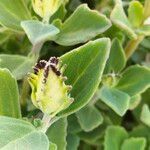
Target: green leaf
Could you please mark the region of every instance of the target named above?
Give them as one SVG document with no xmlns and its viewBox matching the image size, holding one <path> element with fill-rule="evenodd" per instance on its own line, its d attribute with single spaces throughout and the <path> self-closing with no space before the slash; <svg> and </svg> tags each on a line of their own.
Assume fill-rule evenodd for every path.
<svg viewBox="0 0 150 150">
<path fill-rule="evenodd" d="M 17 147 L 17 149 L 22 150 L 26 148 L 28 148 L 28 150 L 32 150 L 34 149 L 39 150 L 43 149 L 44 150 L 48 150 L 49 146 L 49 142 L 48 139 L 45 134 L 39 131 L 36 131 L 34 127 L 28 122 L 21 120 L 16 119 L 7 117 L 0 117 L 0 149 L 3 150 L 9 150 L 13 148 Z"/>
<path fill-rule="evenodd" d="M 130 133 L 130 137 L 146 137 L 150 142 L 150 133 L 149 135 L 150 131 L 150 128 L 144 125 L 141 125 L 134 127 L 132 131 Z"/>
<path fill-rule="evenodd" d="M 6 117 L 0 116 L 0 130 L 1 128 L 0 133 L 0 148 L 1 148 L 8 144 L 14 140 L 18 140 L 16 139 L 23 137 L 25 135 L 30 133 L 31 132 L 35 131 L 35 128 L 28 122 L 22 120 Z"/>
<path fill-rule="evenodd" d="M 78 134 L 78 135 L 82 141 L 86 141 L 84 142 L 91 144 L 93 143 L 100 138 L 102 138 L 104 135 L 105 130 L 107 126 L 105 125 L 107 124 L 103 124 L 93 130 L 89 132 L 83 132 L 83 131 L 79 133 Z"/>
<path fill-rule="evenodd" d="M 103 86 L 100 90 L 98 94 L 100 99 L 107 105 L 117 113 L 118 115 L 123 116 L 125 114 L 129 107 L 129 103 L 130 99 L 129 95 L 121 91 L 114 88 L 110 88 L 106 86 Z"/>
<path fill-rule="evenodd" d="M 67 118 L 68 122 L 68 129 L 67 129 L 69 133 L 74 134 L 78 133 L 78 132 L 82 131 L 82 130 L 79 123 L 77 118 L 75 114 L 71 114 L 73 115 L 69 115 Z"/>
<path fill-rule="evenodd" d="M 20 24 L 20 22 L 24 20 L 28 20 L 31 19 L 31 16 L 28 9 L 27 9 L 26 5 L 23 0 L 0 0 L 0 25 L 1 23 L 4 27 L 5 26 L 10 29 L 17 31 L 22 31 Z"/>
<path fill-rule="evenodd" d="M 147 18 L 150 16 L 150 10 L 149 12 L 150 5 L 150 1 L 149 0 L 145 0 L 144 7 L 144 17 Z"/>
<path fill-rule="evenodd" d="M 57 150 L 66 150 L 67 142 L 66 144 L 67 130 L 67 120 L 68 119 L 64 118 L 59 120 L 53 124 L 52 125 L 48 130 L 46 134 L 47 134 L 48 137 L 51 142 L 56 144 L 57 146 Z"/>
<path fill-rule="evenodd" d="M 117 3 L 111 13 L 111 16 L 110 17 L 112 21 L 115 25 L 126 33 L 130 38 L 135 39 L 137 38 L 137 35 L 135 34 L 133 28 L 132 30 L 132 26 L 129 21 L 125 13 L 121 4 L 119 3 Z"/>
<path fill-rule="evenodd" d="M 71 95 L 74 99 L 74 102 L 66 109 L 58 114 L 59 116 L 63 116 L 68 115 L 78 110 L 84 106 L 89 102 L 96 90 L 101 80 L 101 77 L 104 70 L 105 65 L 109 55 L 110 47 L 110 40 L 107 38 L 104 38 L 93 41 L 92 41 L 64 55 L 60 58 L 64 64 L 68 64 L 65 72 L 64 73 L 68 78 L 67 82 L 65 83 L 72 85 L 73 89 L 71 91 Z"/>
<path fill-rule="evenodd" d="M 27 21 L 22 21 L 21 24 L 22 28 L 23 28 L 32 44 L 35 45 L 41 42 L 43 42 L 43 43 L 48 40 L 49 40 L 54 36 L 59 33 L 59 29 L 58 29 L 53 25 L 49 24 L 45 24 L 39 21 L 35 20 L 29 20 Z"/>
<path fill-rule="evenodd" d="M 0 115 L 9 116 L 17 118 L 20 118 L 21 116 L 21 114 L 19 102 L 19 93 L 16 80 L 14 78 L 10 72 L 6 69 L 0 69 L 0 86 L 1 84 L 0 89 Z"/>
<path fill-rule="evenodd" d="M 150 36 L 150 25 L 144 25 L 140 27 L 136 30 L 137 34 L 141 35 Z"/>
<path fill-rule="evenodd" d="M 121 149 L 122 150 L 130 150 L 128 149 L 135 150 L 145 150 L 146 142 L 145 138 L 128 138 L 130 139 L 126 139 L 123 143 Z"/>
<path fill-rule="evenodd" d="M 147 126 L 143 125 L 139 125 L 135 127 L 134 127 L 132 131 L 130 133 L 130 137 L 139 137 L 137 138 L 142 137 L 143 138 L 144 136 L 147 140 L 146 145 L 147 145 L 145 149 L 148 150 L 150 149 L 150 133 L 149 135 L 150 131 L 150 128 Z"/>
<path fill-rule="evenodd" d="M 146 104 L 144 104 L 142 108 L 142 110 L 141 114 L 140 119 L 142 122 L 150 127 L 150 109 L 148 105 Z"/>
<path fill-rule="evenodd" d="M 120 150 L 121 146 L 121 145 L 126 138 L 128 138 L 128 135 L 124 128 L 117 126 L 109 126 L 106 131 L 104 145 L 104 149 L 107 150 Z"/>
<path fill-rule="evenodd" d="M 67 134 L 67 149 L 65 150 L 77 150 L 80 143 L 80 140 L 78 136 L 73 134 L 69 134 L 68 136 Z"/>
<path fill-rule="evenodd" d="M 125 67 L 126 63 L 126 59 L 124 51 L 122 46 L 120 42 L 116 37 L 112 42 L 112 44 L 110 54 L 108 61 L 108 64 L 109 70 L 116 72 L 119 72 Z"/>
<path fill-rule="evenodd" d="M 91 39 L 107 30 L 111 25 L 110 21 L 103 15 L 96 11 L 92 10 L 91 10 L 86 6 L 88 5 L 82 4 L 84 5 L 80 5 L 70 17 L 65 21 L 61 27 L 60 32 L 56 37 L 55 42 L 61 45 L 67 45 L 65 46 L 74 45 L 79 43 L 83 43 Z"/>
<path fill-rule="evenodd" d="M 149 87 L 150 87 L 150 70 L 149 68 L 137 65 L 133 65 L 135 66 L 131 66 L 126 69 L 121 76 L 122 76 L 117 85 L 116 84 L 116 88 L 122 91 L 127 93 L 131 96 L 133 96 L 139 94 L 143 92 Z"/>
<path fill-rule="evenodd" d="M 141 95 L 134 95 L 136 96 L 132 96 L 130 99 L 129 109 L 132 110 L 136 108 L 139 104 L 141 101 Z"/>
<path fill-rule="evenodd" d="M 17 147 L 18 150 L 22 150 L 26 148 L 25 147 L 29 149 L 27 150 L 35 150 L 33 149 L 40 150 L 48 150 L 49 148 L 49 142 L 47 137 L 44 133 L 36 131 L 31 133 L 27 135 L 25 135 L 25 136 L 14 141 L 13 141 L 2 148 L 0 149 L 3 150 L 9 150 L 13 148 L 11 147 Z"/>
<path fill-rule="evenodd" d="M 0 67 L 3 68 L 8 68 L 16 79 L 18 79 L 18 80 L 23 78 L 31 69 L 34 64 L 34 59 L 32 58 L 27 57 L 19 55 L 13 55 L 1 54 L 0 57 Z"/>
<path fill-rule="evenodd" d="M 66 8 L 65 7 L 65 3 L 63 3 L 56 12 L 50 19 L 51 20 L 55 21 L 53 20 L 58 19 L 59 19 L 63 20 L 67 12 Z"/>
<path fill-rule="evenodd" d="M 88 132 L 99 126 L 101 123 L 102 125 L 103 119 L 103 118 L 99 110 L 94 106 L 89 105 L 82 108 L 82 109 L 77 112 L 76 111 L 76 115 L 80 124 L 81 128 L 85 131 Z"/>
<path fill-rule="evenodd" d="M 4 31 L 2 31 L 1 30 L 3 30 L 3 28 L 0 28 L 0 41 L 0 45 L 1 45 L 7 41 L 10 37 L 11 33 L 7 32 L 7 29 L 5 32 L 5 28 Z"/>
<path fill-rule="evenodd" d="M 134 27 L 138 27 L 142 24 L 144 15 L 144 8 L 142 4 L 138 1 L 132 1 L 129 6 L 128 11 L 128 16 L 129 20 L 133 26 Z"/>
<path fill-rule="evenodd" d="M 57 150 L 57 145 L 51 142 L 50 141 L 49 150 Z"/>
<path fill-rule="evenodd" d="M 142 42 L 139 44 L 146 49 L 150 49 L 150 41 L 149 43 L 150 39 L 148 38 L 144 38 Z"/>
</svg>

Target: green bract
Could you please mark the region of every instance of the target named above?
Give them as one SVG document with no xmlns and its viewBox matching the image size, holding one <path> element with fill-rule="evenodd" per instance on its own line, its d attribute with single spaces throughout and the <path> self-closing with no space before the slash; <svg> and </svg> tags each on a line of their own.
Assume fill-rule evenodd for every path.
<svg viewBox="0 0 150 150">
<path fill-rule="evenodd" d="M 30 84 L 32 88 L 32 92 L 31 96 L 33 104 L 43 112 L 46 114 L 53 116 L 55 116 L 57 113 L 66 108 L 73 102 L 73 100 L 70 96 L 68 92 L 71 90 L 71 86 L 69 86 L 65 85 L 64 81 L 66 80 L 66 77 L 63 77 L 62 73 L 59 69 L 59 61 L 57 58 L 53 57 L 52 57 L 48 60 L 50 61 L 46 61 L 42 60 L 37 63 L 34 68 L 34 73 L 29 74 L 29 78 L 28 79 Z"/>
</svg>

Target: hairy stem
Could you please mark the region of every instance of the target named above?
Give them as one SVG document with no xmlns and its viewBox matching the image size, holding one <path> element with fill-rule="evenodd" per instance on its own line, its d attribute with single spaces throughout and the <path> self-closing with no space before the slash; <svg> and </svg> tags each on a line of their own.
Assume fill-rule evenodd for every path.
<svg viewBox="0 0 150 150">
<path fill-rule="evenodd" d="M 41 126 L 40 131 L 43 131 L 41 132 L 46 133 L 49 127 L 60 118 L 58 117 L 51 117 L 50 115 L 44 114 L 43 118 L 42 119 L 42 128 Z"/>
<path fill-rule="evenodd" d="M 38 58 L 40 51 L 43 45 L 43 42 L 39 42 L 41 43 L 37 43 L 36 45 L 33 45 L 31 52 L 31 54 L 35 54 L 37 57 Z"/>
<path fill-rule="evenodd" d="M 51 123 L 50 124 L 51 118 L 49 115 L 44 114 L 42 121 L 42 128 L 40 130 L 44 133 L 46 133 L 47 129 L 50 127 Z"/>
<path fill-rule="evenodd" d="M 125 46 L 125 50 L 126 58 L 129 59 L 130 58 L 137 48 L 138 46 L 144 38 L 144 36 L 140 36 L 135 40 L 131 40 L 128 42 L 126 48 Z"/>
</svg>

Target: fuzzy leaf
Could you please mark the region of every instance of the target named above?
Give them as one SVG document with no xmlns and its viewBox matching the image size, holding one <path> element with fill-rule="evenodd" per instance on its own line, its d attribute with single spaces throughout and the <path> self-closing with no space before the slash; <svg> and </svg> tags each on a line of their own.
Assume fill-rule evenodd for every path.
<svg viewBox="0 0 150 150">
<path fill-rule="evenodd" d="M 67 82 L 65 83 L 72 85 L 73 89 L 71 91 L 71 95 L 74 99 L 74 102 L 66 109 L 58 114 L 60 116 L 68 115 L 78 110 L 87 104 L 93 95 L 97 88 L 101 80 L 101 77 L 104 70 L 105 65 L 109 55 L 110 47 L 110 40 L 107 38 L 104 38 L 93 41 L 92 41 L 64 55 L 60 58 L 64 64 L 68 64 L 65 72 L 64 73 L 68 78 Z"/>
<path fill-rule="evenodd" d="M 22 31 L 22 29 L 20 25 L 20 22 L 24 20 L 28 20 L 31 19 L 31 16 L 28 9 L 27 9 L 26 5 L 23 0 L 0 0 L 0 25 L 1 23 L 4 27 L 5 26 L 10 29 L 17 31 Z M 18 11 L 19 9 L 19 13 Z"/>
<path fill-rule="evenodd" d="M 65 46 L 74 45 L 79 43 L 83 43 L 91 39 L 107 30 L 111 25 L 110 21 L 103 15 L 99 13 L 96 11 L 91 10 L 86 6 L 88 5 L 82 4 L 84 5 L 80 5 L 75 11 L 62 25 L 60 29 L 60 33 L 56 36 L 55 42 L 61 45 L 67 45 Z"/>
<path fill-rule="evenodd" d="M 139 34 L 140 35 L 150 36 L 150 25 L 144 25 L 140 27 L 135 31 Z"/>
<path fill-rule="evenodd" d="M 128 12 L 128 16 L 129 20 L 134 27 L 139 27 L 142 23 L 144 15 L 144 8 L 142 4 L 140 2 L 136 1 L 132 1 L 129 6 Z"/>
<path fill-rule="evenodd" d="M 123 116 L 128 109 L 129 107 L 130 96 L 127 94 L 121 91 L 114 88 L 108 88 L 110 87 L 103 86 L 100 90 L 99 94 L 99 98 L 107 105 L 117 113 L 118 115 Z"/>
<path fill-rule="evenodd" d="M 9 150 L 13 148 L 11 147 L 17 147 L 18 150 L 25 150 L 27 148 L 29 150 L 35 150 L 33 149 L 39 150 L 43 149 L 44 150 L 48 150 L 49 148 L 49 142 L 47 137 L 44 133 L 36 131 L 31 133 L 27 135 L 26 135 L 23 137 L 14 141 L 13 141 L 2 148 L 0 149 L 3 150 Z"/>
<path fill-rule="evenodd" d="M 133 28 L 132 30 L 132 26 L 129 21 L 125 13 L 121 4 L 119 3 L 117 3 L 114 8 L 112 12 L 110 17 L 113 23 L 127 34 L 130 38 L 135 39 L 137 38 L 137 35 L 135 34 Z"/>
<path fill-rule="evenodd" d="M 144 12 L 145 18 L 148 18 L 150 15 L 150 10 L 149 12 L 150 5 L 150 1 L 148 0 L 143 1 L 145 2 L 144 5 Z"/>
<path fill-rule="evenodd" d="M 63 3 L 56 12 L 52 17 L 51 15 L 51 19 L 49 19 L 55 21 L 53 20 L 58 19 L 63 20 L 67 12 L 66 8 L 65 7 L 65 3 Z"/>
<path fill-rule="evenodd" d="M 86 106 L 82 108 L 82 109 L 77 112 L 76 111 L 76 115 L 80 124 L 81 128 L 85 131 L 88 132 L 99 126 L 103 121 L 103 118 L 99 110 L 94 106 L 88 105 L 90 106 Z"/>
<path fill-rule="evenodd" d="M 49 150 L 57 150 L 57 145 L 51 142 L 50 141 Z"/>
<path fill-rule="evenodd" d="M 141 95 L 134 95 L 136 96 L 132 96 L 130 99 L 129 109 L 132 110 L 136 108 L 141 101 Z"/>
<path fill-rule="evenodd" d="M 108 64 L 109 70 L 116 72 L 116 73 L 119 72 L 125 67 L 126 63 L 126 59 L 124 51 L 122 46 L 118 39 L 114 39 L 112 42 L 112 44 L 110 54 L 108 61 Z"/>
<path fill-rule="evenodd" d="M 69 134 L 67 137 L 67 149 L 65 150 L 77 150 L 80 143 L 80 140 L 78 136 L 74 134 Z"/>
<path fill-rule="evenodd" d="M 150 127 L 150 109 L 148 105 L 146 104 L 144 104 L 142 108 L 141 116 L 140 117 L 141 121 Z"/>
<path fill-rule="evenodd" d="M 146 139 L 144 138 L 128 138 L 130 139 L 126 139 L 123 143 L 121 149 L 122 150 L 130 150 L 128 149 L 135 150 L 145 150 L 146 143 Z"/>
<path fill-rule="evenodd" d="M 139 125 L 135 127 L 134 127 L 132 131 L 130 133 L 130 137 L 145 137 L 150 140 L 150 133 L 149 135 L 150 131 L 150 128 L 144 125 Z"/>
<path fill-rule="evenodd" d="M 93 130 L 89 132 L 85 132 L 83 131 L 79 133 L 78 132 L 78 136 L 79 136 L 81 140 L 85 141 L 87 143 L 93 143 L 97 140 L 101 138 L 103 138 L 105 130 L 107 126 L 106 123 L 103 124 Z"/>
<path fill-rule="evenodd" d="M 49 143 L 48 139 L 45 134 L 39 131 L 36 131 L 34 127 L 28 122 L 21 120 L 11 118 L 7 117 L 0 117 L 0 149 L 3 150 L 9 150 L 16 147 L 20 150 L 24 150 L 28 148 L 28 150 L 32 150 L 34 149 L 39 150 L 43 149 L 44 150 L 48 150 L 49 148 Z"/>
<path fill-rule="evenodd" d="M 19 102 L 19 93 L 16 80 L 14 78 L 10 72 L 8 71 L 10 70 L 4 69 L 0 69 L 0 115 L 8 116 L 18 118 L 22 117 L 21 116 L 21 114 Z"/>
<path fill-rule="evenodd" d="M 23 28 L 32 44 L 35 45 L 41 42 L 44 42 L 51 39 L 54 36 L 59 33 L 59 29 L 58 29 L 53 25 L 45 24 L 39 21 L 33 20 L 27 20 L 29 21 L 25 21 L 21 22 L 21 24 L 22 28 Z"/>
<path fill-rule="evenodd" d="M 107 129 L 105 134 L 104 147 L 105 150 L 120 150 L 121 146 L 121 145 L 126 138 L 128 138 L 128 135 L 124 128 L 117 126 L 109 126 Z"/>
<path fill-rule="evenodd" d="M 47 133 L 46 133 L 48 137 L 51 142 L 57 145 L 57 150 L 66 150 L 67 142 L 66 144 L 67 130 L 67 120 L 68 119 L 65 118 L 61 119 L 56 122 L 48 129 Z"/>
<path fill-rule="evenodd" d="M 74 134 L 75 134 L 82 131 L 82 130 L 79 123 L 77 118 L 75 114 L 73 114 L 67 117 L 68 123 L 68 129 L 67 129 L 69 133 Z"/>
<path fill-rule="evenodd" d="M 19 80 L 20 79 L 21 79 L 30 71 L 32 66 L 33 66 L 34 60 L 32 58 L 24 57 L 26 56 L 17 55 L 13 55 L 1 54 L 0 57 L 0 66 L 1 68 L 5 68 L 9 69 L 15 78 Z"/>
<path fill-rule="evenodd" d="M 122 91 L 127 93 L 131 96 L 133 96 L 137 94 L 139 94 L 143 92 L 149 87 L 150 87 L 150 69 L 146 67 L 138 66 L 140 65 L 134 65 L 136 66 L 132 66 L 128 68 L 123 72 L 122 76 L 117 85 L 116 88 Z"/>
<path fill-rule="evenodd" d="M 8 34 L 10 33 L 6 31 L 2 32 L 0 31 L 0 45 L 1 45 L 7 41 L 10 37 L 11 34 Z M 3 31 L 3 28 L 0 28 L 0 30 L 2 29 Z"/>
</svg>

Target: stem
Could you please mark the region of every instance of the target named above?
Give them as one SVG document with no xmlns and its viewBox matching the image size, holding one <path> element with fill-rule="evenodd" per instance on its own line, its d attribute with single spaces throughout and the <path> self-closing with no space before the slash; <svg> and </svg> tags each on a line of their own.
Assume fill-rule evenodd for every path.
<svg viewBox="0 0 150 150">
<path fill-rule="evenodd" d="M 49 16 L 45 16 L 42 21 L 44 24 L 49 24 L 50 17 Z"/>
<path fill-rule="evenodd" d="M 125 49 L 126 58 L 129 59 L 135 51 L 136 50 L 138 46 L 144 38 L 144 36 L 140 36 L 135 40 L 130 40 L 127 45 Z"/>
<path fill-rule="evenodd" d="M 51 122 L 51 117 L 49 116 L 50 115 L 44 114 L 42 121 L 43 124 L 41 129 L 40 130 L 44 133 L 46 133 L 47 130 L 50 126 L 51 125 L 50 120 Z"/>
<path fill-rule="evenodd" d="M 42 121 L 43 124 L 41 128 L 40 127 L 40 131 L 42 131 L 43 133 L 47 133 L 46 132 L 51 125 L 59 119 L 59 117 L 53 117 L 53 119 L 50 115 L 44 114 Z"/>
<path fill-rule="evenodd" d="M 38 57 L 41 49 L 43 45 L 43 42 L 39 42 L 41 43 L 38 43 L 34 45 L 33 46 L 31 52 L 31 54 L 34 54 Z"/>
</svg>

